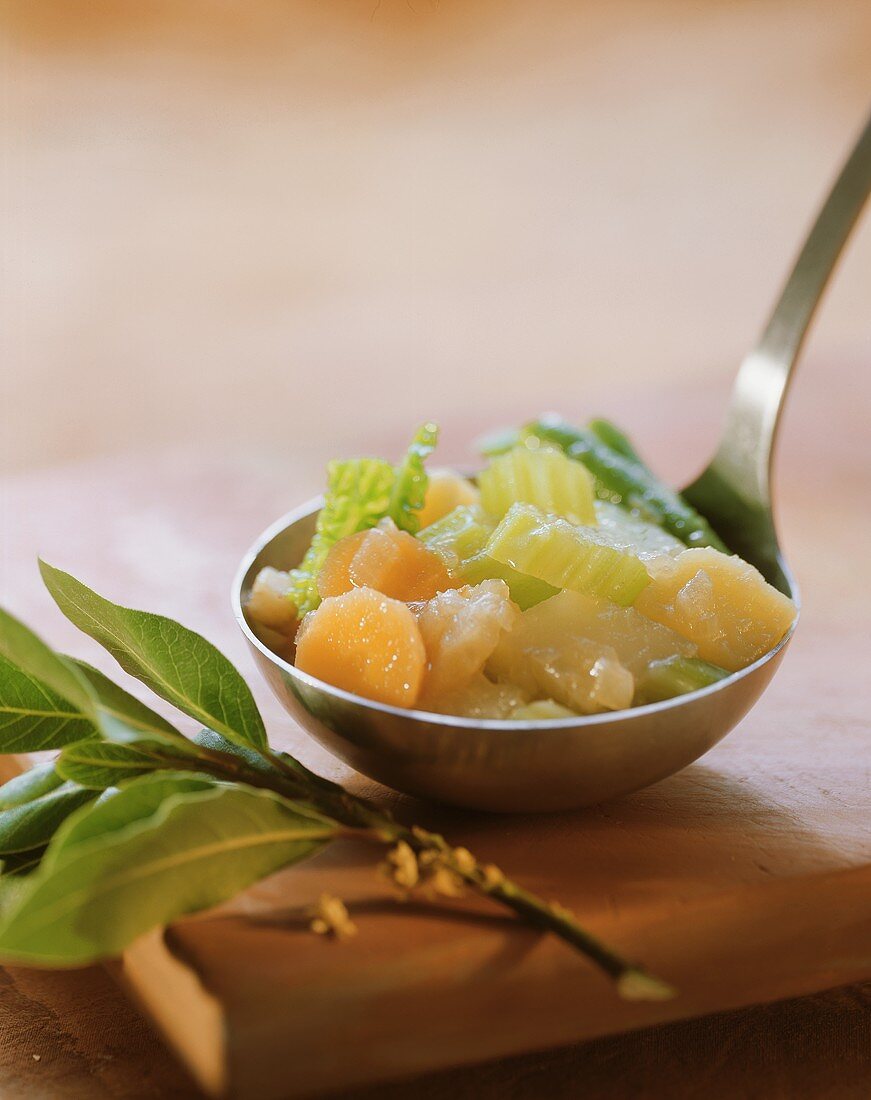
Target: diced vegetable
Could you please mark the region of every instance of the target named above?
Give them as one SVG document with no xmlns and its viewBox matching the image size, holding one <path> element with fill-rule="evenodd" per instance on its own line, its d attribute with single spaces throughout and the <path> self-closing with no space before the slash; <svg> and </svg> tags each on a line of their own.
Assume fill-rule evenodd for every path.
<svg viewBox="0 0 871 1100">
<path fill-rule="evenodd" d="M 342 595 L 325 599 L 316 610 L 305 616 L 297 635 L 296 664 L 300 670 L 339 688 L 366 698 L 400 707 L 412 707 L 417 699 L 426 669 L 426 652 L 415 617 L 406 604 L 389 598 L 371 588 L 356 588 Z"/>
<path fill-rule="evenodd" d="M 438 438 L 438 427 L 432 423 L 426 423 L 418 429 L 402 461 L 396 468 L 386 515 L 394 521 L 398 528 L 414 534 L 419 530 L 420 524 L 419 514 L 424 507 L 428 485 L 425 461 L 435 448 Z"/>
<path fill-rule="evenodd" d="M 663 528 L 647 521 L 619 506 L 606 501 L 596 501 L 596 509 L 599 529 L 613 537 L 615 541 L 630 549 L 643 561 L 653 561 L 662 556 L 675 556 L 686 549 L 685 545 Z"/>
<path fill-rule="evenodd" d="M 290 598 L 291 578 L 289 573 L 265 566 L 257 575 L 251 589 L 245 611 L 261 624 L 280 633 L 286 633 L 295 629 L 297 619 L 296 608 Z"/>
<path fill-rule="evenodd" d="M 613 502 L 638 511 L 643 517 L 659 524 L 689 546 L 712 546 L 722 551 L 727 549 L 707 521 L 676 492 L 662 482 L 637 458 L 631 458 L 607 445 L 591 430 L 577 428 L 556 418 L 545 418 L 527 425 L 524 435 L 561 448 L 568 456 L 581 462 L 596 477 L 601 496 Z"/>
<path fill-rule="evenodd" d="M 436 444 L 438 429 L 434 424 L 425 424 L 417 432 L 402 462 L 395 468 L 383 460 L 367 458 L 331 462 L 327 468 L 328 484 L 323 505 L 317 519 L 315 535 L 300 565 L 290 571 L 291 583 L 289 597 L 301 616 L 317 607 L 320 601 L 317 580 L 330 549 L 342 538 L 374 526 L 385 517 L 391 518 L 400 529 L 415 532 L 418 528 L 417 512 L 423 507 L 427 485 L 424 461 Z"/>
<path fill-rule="evenodd" d="M 612 423 L 604 419 L 596 418 L 589 422 L 588 427 L 591 432 L 613 451 L 632 461 L 644 464 L 642 459 L 627 436 Z"/>
<path fill-rule="evenodd" d="M 574 711 L 587 714 L 622 709 L 631 705 L 634 689 L 634 677 L 621 663 L 613 647 L 580 638 L 555 638 L 542 624 L 537 614 L 544 605 L 523 613 L 521 622 L 501 639 L 487 665 L 487 672 L 498 680 L 515 684 L 529 692 L 531 696 L 550 698 Z"/>
<path fill-rule="evenodd" d="M 423 507 L 418 516 L 421 529 L 427 527 L 444 517 L 460 506 L 472 506 L 479 503 L 479 493 L 477 488 L 470 480 L 450 470 L 441 470 L 430 473 Z"/>
<path fill-rule="evenodd" d="M 494 525 L 478 506 L 461 506 L 421 532 L 417 538 L 441 555 L 457 583 L 475 585 L 486 579 L 498 579 L 508 584 L 512 599 L 523 610 L 555 594 L 558 589 L 536 578 L 524 574 L 482 552 L 494 529 Z"/>
<path fill-rule="evenodd" d="M 513 717 L 517 709 L 527 701 L 528 694 L 515 685 L 492 682 L 481 672 L 477 672 L 471 680 L 458 688 L 449 690 L 431 699 L 427 697 L 420 703 L 436 713 L 457 715 L 473 719 L 507 719 Z"/>
<path fill-rule="evenodd" d="M 781 640 L 795 619 L 795 606 L 791 600 L 768 583 L 756 569 L 736 556 L 729 556 L 711 548 L 686 550 L 673 559 L 659 563 L 651 583 L 638 598 L 635 608 L 643 615 L 670 628 L 696 644 L 699 657 L 731 672 L 742 668 L 764 655 Z"/>
<path fill-rule="evenodd" d="M 485 553 L 480 553 L 462 563 L 455 574 L 457 580 L 467 584 L 477 584 L 486 579 L 497 579 L 505 582 L 508 586 L 511 597 L 521 610 L 525 610 L 538 604 L 556 594 L 559 590 L 545 581 L 520 572 L 507 564 L 499 562 Z"/>
<path fill-rule="evenodd" d="M 636 706 L 665 700 L 709 686 L 730 675 L 726 670 L 703 660 L 678 656 L 673 656 L 652 662 L 643 678 L 638 682 L 634 702 Z"/>
<path fill-rule="evenodd" d="M 430 599 L 439 592 L 452 587 L 453 581 L 441 557 L 413 536 L 397 529 L 390 519 L 381 521 L 377 527 L 348 536 L 332 548 L 318 577 L 318 589 L 322 598 L 339 595 L 357 587 L 370 587 L 392 598 L 406 602 Z"/>
<path fill-rule="evenodd" d="M 518 707 L 511 716 L 514 720 L 531 721 L 555 720 L 566 718 L 577 717 L 576 713 L 551 699 L 543 699 Z"/>
<path fill-rule="evenodd" d="M 556 647 L 568 645 L 576 639 L 612 647 L 621 663 L 636 677 L 643 677 L 651 663 L 675 655 L 690 657 L 696 654 L 696 646 L 678 633 L 639 614 L 635 608 L 619 606 L 607 600 L 597 600 L 589 596 L 566 590 L 538 605 L 523 616 L 526 631 L 543 641 L 550 638 Z"/>
<path fill-rule="evenodd" d="M 577 526 L 557 517 L 547 516 L 529 504 L 514 504 L 486 544 L 485 552 L 496 560 L 553 585 L 611 600 L 624 606 L 630 606 L 650 580 L 647 571 L 641 560 L 613 538 L 595 528 Z"/>
<path fill-rule="evenodd" d="M 427 701 L 437 701 L 441 695 L 459 690 L 482 670 L 503 633 L 514 625 L 521 615 L 511 600 L 507 586 L 499 580 L 488 580 L 474 587 L 466 586 L 440 593 L 417 610 L 417 623 L 427 654 L 427 670 L 424 691 Z"/>
<path fill-rule="evenodd" d="M 551 448 L 534 449 L 521 445 L 494 459 L 478 478 L 482 505 L 485 511 L 496 519 L 500 519 L 515 502 L 529 503 L 546 513 L 564 517 L 573 522 L 593 525 L 597 523 L 594 507 L 595 496 L 593 478 L 582 465 L 569 459 L 561 451 Z"/>
<path fill-rule="evenodd" d="M 441 555 L 450 570 L 455 571 L 464 562 L 482 551 L 494 529 L 495 524 L 487 518 L 481 509 L 475 505 L 460 505 L 437 521 L 421 530 L 416 537 L 428 547 Z"/>
</svg>

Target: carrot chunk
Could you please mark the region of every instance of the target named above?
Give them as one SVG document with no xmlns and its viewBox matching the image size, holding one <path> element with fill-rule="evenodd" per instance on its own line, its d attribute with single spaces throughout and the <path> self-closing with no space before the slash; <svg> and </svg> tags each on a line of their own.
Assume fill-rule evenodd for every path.
<svg viewBox="0 0 871 1100">
<path fill-rule="evenodd" d="M 419 694 L 426 666 L 426 652 L 415 617 L 406 605 L 369 587 L 360 587 L 339 595 L 324 599 L 319 608 L 304 618 L 297 637 L 296 667 L 317 678 L 342 689 L 379 702 L 401 707 L 413 707 Z"/>
</svg>

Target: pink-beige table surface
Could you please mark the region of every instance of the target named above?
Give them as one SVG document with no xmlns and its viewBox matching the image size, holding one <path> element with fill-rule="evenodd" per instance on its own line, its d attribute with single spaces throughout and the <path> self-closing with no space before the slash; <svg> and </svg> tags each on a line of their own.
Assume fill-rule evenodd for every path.
<svg viewBox="0 0 871 1100">
<path fill-rule="evenodd" d="M 229 617 L 225 588 L 247 539 L 319 484 L 323 464 L 335 451 L 398 450 L 414 423 L 433 416 L 444 424 L 444 456 L 461 461 L 476 430 L 545 409 L 619 415 L 669 478 L 690 477 L 707 456 L 734 368 L 755 335 L 814 207 L 869 105 L 871 10 L 863 0 L 692 4 L 679 0 L 621 0 L 617 4 L 376 0 L 230 6 L 5 0 L 0 8 L 3 288 L 0 304 L 0 599 L 63 645 L 92 656 L 41 595 L 32 557 L 38 550 L 114 596 L 187 619 L 255 675 Z M 867 224 L 852 242 L 814 332 L 786 425 L 779 502 L 786 548 L 803 584 L 807 612 L 793 652 L 758 712 L 695 768 L 650 791 L 562 826 L 589 858 L 590 883 L 607 881 L 607 859 L 618 858 L 614 905 L 666 897 L 671 905 L 830 874 L 861 875 L 868 861 L 867 765 L 868 479 L 871 239 Z M 868 987 L 847 989 L 679 1022 L 356 1091 L 368 1096 L 599 1096 L 865 1097 L 869 1086 Z M 196 1087 L 102 969 L 63 975 L 8 969 L 0 972 L 0 1093 L 6 1097 L 183 1097 Z M 454 815 L 451 826 L 480 847 L 505 845 L 514 870 L 559 885 L 560 863 L 545 822 L 492 825 Z M 289 729 L 274 702 L 259 692 L 271 725 L 315 766 L 345 777 L 334 761 Z M 668 857 L 668 844 L 692 855 L 700 835 L 710 839 L 711 868 Z M 851 982 L 855 973 L 836 968 L 813 987 Z M 323 871 L 315 866 L 292 880 L 302 895 Z M 833 896 L 808 888 L 801 914 Z M 833 904 L 832 929 L 848 926 Z M 804 991 L 784 980 L 781 997 Z"/>
</svg>

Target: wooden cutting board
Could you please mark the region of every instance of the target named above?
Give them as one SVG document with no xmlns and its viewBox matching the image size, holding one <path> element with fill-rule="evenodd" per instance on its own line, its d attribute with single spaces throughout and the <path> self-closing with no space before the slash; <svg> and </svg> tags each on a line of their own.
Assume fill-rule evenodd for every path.
<svg viewBox="0 0 871 1100">
<path fill-rule="evenodd" d="M 818 990 L 871 977 L 871 826 L 868 755 L 871 698 L 868 573 L 871 550 L 866 363 L 808 363 L 789 414 L 781 466 L 784 541 L 805 594 L 803 621 L 783 668 L 761 703 L 731 736 L 692 768 L 646 791 L 595 810 L 539 818 L 480 816 L 413 804 L 351 777 L 352 784 L 391 801 L 399 813 L 440 829 L 530 887 L 573 907 L 592 929 L 678 986 L 681 995 L 670 1003 L 635 1005 L 619 1002 L 605 980 L 563 946 L 473 902 L 397 905 L 374 873 L 370 852 L 339 844 L 310 862 L 275 876 L 220 911 L 151 934 L 130 949 L 114 970 L 210 1093 L 265 1099 L 342 1088 Z M 273 739 L 322 772 L 347 781 L 350 774 L 297 730 L 260 685 L 230 616 L 227 594 L 235 563 L 255 533 L 316 486 L 321 455 L 294 455 L 291 441 L 258 456 L 176 452 L 131 456 L 11 479 L 3 486 L 3 602 L 55 642 L 112 670 L 111 663 L 61 619 L 40 589 L 32 559 L 37 551 L 121 602 L 169 613 L 207 635 L 238 662 L 257 690 Z M 650 396 L 588 404 L 620 417 L 669 476 L 690 475 L 716 433 L 722 388 L 657 395 L 655 419 Z M 299 911 L 326 889 L 348 900 L 360 934 L 346 945 L 325 941 L 307 932 Z M 454 439 L 483 425 L 481 418 L 452 425 Z M 532 410 L 503 408 L 495 414 L 518 418 Z M 395 449 L 398 441 L 373 439 L 373 447 Z"/>
</svg>

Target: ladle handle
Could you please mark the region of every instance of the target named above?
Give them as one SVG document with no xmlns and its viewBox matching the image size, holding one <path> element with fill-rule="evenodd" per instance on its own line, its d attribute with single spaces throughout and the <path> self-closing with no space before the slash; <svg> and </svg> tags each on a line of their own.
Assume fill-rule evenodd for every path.
<svg viewBox="0 0 871 1100">
<path fill-rule="evenodd" d="M 865 126 L 818 215 L 758 343 L 741 364 L 729 403 L 723 435 L 710 467 L 750 504 L 770 509 L 770 469 L 773 446 L 782 405 L 807 329 L 839 256 L 871 190 L 871 116 Z"/>
</svg>

